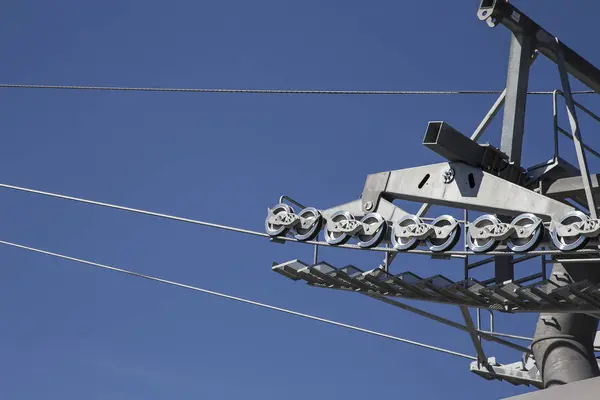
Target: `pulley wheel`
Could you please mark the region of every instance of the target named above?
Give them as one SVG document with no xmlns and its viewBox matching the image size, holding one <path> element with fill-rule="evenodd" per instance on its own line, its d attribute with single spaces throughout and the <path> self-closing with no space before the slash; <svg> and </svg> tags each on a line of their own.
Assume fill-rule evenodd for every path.
<svg viewBox="0 0 600 400">
<path fill-rule="evenodd" d="M 507 245 L 513 252 L 526 252 L 534 249 L 539 245 L 543 238 L 544 226 L 539 217 L 531 213 L 525 213 L 514 218 L 511 223 L 515 228 L 518 233 L 520 229 L 532 227 L 531 226 L 538 224 L 528 237 L 523 238 L 512 236 L 507 239 Z"/>
<path fill-rule="evenodd" d="M 550 236 L 555 247 L 562 251 L 572 251 L 580 249 L 586 246 L 589 242 L 590 238 L 586 237 L 582 234 L 574 236 L 562 236 L 553 225 L 550 230 Z M 571 211 L 563 216 L 558 222 L 563 225 L 567 225 L 578 222 L 584 221 L 589 218 L 586 214 L 580 211 Z"/>
<path fill-rule="evenodd" d="M 321 214 L 317 209 L 312 207 L 309 207 L 302 210 L 298 215 L 301 220 L 294 228 L 294 236 L 297 240 L 302 241 L 307 241 L 314 240 L 318 235 L 322 225 L 323 220 Z M 310 219 L 310 225 L 302 226 L 302 222 L 303 218 L 305 220 Z"/>
<path fill-rule="evenodd" d="M 459 241 L 461 231 L 460 226 L 455 218 L 449 215 L 442 215 L 435 219 L 432 223 L 437 234 L 438 228 L 445 227 L 445 226 L 454 225 L 454 227 L 448 236 L 444 239 L 435 237 L 435 235 L 432 235 L 427 238 L 427 242 L 430 250 L 434 252 L 441 252 L 452 249 Z"/>
<path fill-rule="evenodd" d="M 374 232 L 368 234 L 364 233 L 364 227 L 362 232 L 357 235 L 358 239 L 359 239 L 358 246 L 362 248 L 369 248 L 378 246 L 384 239 L 387 232 L 388 227 L 387 222 L 380 214 L 376 213 L 368 213 L 361 219 L 361 223 L 366 227 L 370 225 L 380 225 Z"/>
<path fill-rule="evenodd" d="M 334 232 L 329 230 L 329 226 L 330 222 L 340 223 L 341 222 L 355 220 L 354 216 L 350 213 L 346 211 L 336 211 L 330 218 L 326 225 L 324 232 L 324 236 L 327 243 L 331 245 L 339 245 L 347 243 L 350 240 L 351 236 L 350 234 L 343 232 Z"/>
<path fill-rule="evenodd" d="M 467 243 L 469 248 L 474 252 L 480 253 L 494 250 L 498 245 L 500 243 L 491 237 L 487 238 L 473 238 L 469 229 L 467 236 Z M 477 218 L 471 225 L 477 228 L 482 228 L 500 223 L 499 219 L 495 215 L 486 214 L 488 215 L 483 215 Z"/>
<path fill-rule="evenodd" d="M 415 237 L 400 237 L 396 235 L 400 233 L 400 230 L 422 223 L 421 219 L 414 215 L 406 215 L 400 219 L 400 220 L 393 224 L 391 237 L 391 241 L 394 248 L 401 251 L 411 250 L 415 248 L 419 244 L 419 240 Z"/>
<path fill-rule="evenodd" d="M 286 234 L 289 228 L 284 225 L 276 224 L 269 221 L 269 215 L 265 222 L 265 226 L 267 234 L 271 236 L 281 236 Z M 271 210 L 271 212 L 274 216 L 286 213 L 289 214 L 293 214 L 294 212 L 293 208 L 287 204 L 281 203 L 274 206 Z"/>
</svg>

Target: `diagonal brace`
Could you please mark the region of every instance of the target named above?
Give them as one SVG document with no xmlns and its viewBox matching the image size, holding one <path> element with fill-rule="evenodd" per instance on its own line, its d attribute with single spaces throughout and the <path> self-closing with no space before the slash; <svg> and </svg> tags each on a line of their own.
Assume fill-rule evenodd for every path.
<svg viewBox="0 0 600 400">
<path fill-rule="evenodd" d="M 560 43 L 556 37 L 556 47 L 557 61 L 561 82 L 572 134 L 572 138 L 574 143 L 583 185 L 591 218 L 597 218 L 596 208 L 593 193 L 591 187 L 591 183 L 585 151 L 583 145 L 579 124 L 576 114 L 576 110 L 570 86 L 568 74 L 564 59 L 564 55 Z"/>
<path fill-rule="evenodd" d="M 478 363 L 482 364 L 487 369 L 493 374 L 493 369 L 490 365 L 483 349 L 480 339 L 478 335 L 471 316 L 469 312 L 468 307 L 464 306 L 459 307 L 465 321 L 468 332 L 478 356 Z"/>
<path fill-rule="evenodd" d="M 428 312 L 415 307 L 413 307 L 398 301 L 389 299 L 383 296 L 369 293 L 363 293 L 364 295 L 401 309 L 412 312 L 416 314 L 433 320 L 460 330 L 468 332 L 468 327 L 451 320 L 445 318 Z M 527 348 L 506 340 L 499 338 L 487 333 L 479 332 L 480 337 L 486 340 L 498 343 L 524 353 L 529 353 L 532 351 Z"/>
</svg>

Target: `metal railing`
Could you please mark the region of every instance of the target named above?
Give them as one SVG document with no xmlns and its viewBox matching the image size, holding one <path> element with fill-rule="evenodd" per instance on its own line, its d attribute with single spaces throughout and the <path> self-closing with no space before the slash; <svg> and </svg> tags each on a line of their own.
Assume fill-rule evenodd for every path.
<svg viewBox="0 0 600 400">
<path fill-rule="evenodd" d="M 560 133 L 566 137 L 573 141 L 573 137 L 571 133 L 560 127 L 558 123 L 558 97 L 559 95 L 564 98 L 564 93 L 559 89 L 553 91 L 552 97 L 553 101 L 553 110 L 554 142 L 554 156 L 556 161 L 559 157 L 559 153 L 558 134 Z M 575 106 L 579 109 L 584 112 L 595 120 L 600 123 L 600 117 L 584 106 L 580 103 L 574 100 L 573 102 Z M 600 153 L 595 150 L 589 146 L 583 143 L 583 147 L 585 150 L 599 159 L 600 159 Z"/>
</svg>

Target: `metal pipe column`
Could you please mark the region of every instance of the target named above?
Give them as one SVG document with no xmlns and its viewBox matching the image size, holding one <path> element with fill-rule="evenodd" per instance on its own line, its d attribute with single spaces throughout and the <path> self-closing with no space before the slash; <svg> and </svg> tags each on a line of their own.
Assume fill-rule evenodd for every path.
<svg viewBox="0 0 600 400">
<path fill-rule="evenodd" d="M 598 376 L 600 372 L 594 353 L 593 345 L 598 326 L 598 319 L 586 314 L 542 314 L 539 319 L 532 344 L 532 348 L 538 367 L 541 372 L 544 387 L 565 384 Z M 559 71 L 577 155 L 582 175 L 589 210 L 592 218 L 596 218 L 596 207 L 591 188 L 585 152 L 582 146 L 578 123 L 569 83 L 569 78 L 564 61 L 563 52 L 557 39 L 556 44 L 557 63 Z M 597 283 L 600 279 L 600 263 L 572 263 L 554 264 L 552 279 L 563 279 L 563 284 L 587 279 Z"/>
<path fill-rule="evenodd" d="M 556 313 L 558 314 L 541 314 L 537 324 L 532 347 L 533 352 L 538 368 L 541 372 L 544 388 L 565 384 L 598 376 L 600 372 L 594 354 L 593 344 L 599 321 L 594 317 L 584 314 Z M 564 285 L 570 282 L 588 279 L 596 282 L 600 280 L 600 263 L 564 263 L 554 265 L 550 279 L 559 284 Z"/>
<path fill-rule="evenodd" d="M 594 357 L 593 343 L 598 326 L 598 319 L 584 314 L 541 314 L 537 324 L 532 348 L 537 365 L 541 373 L 544 387 L 570 383 L 600 375 L 597 362 Z M 507 154 L 511 162 L 520 165 L 523 138 L 530 59 L 535 47 L 535 37 L 526 31 L 512 31 L 507 78 L 506 95 L 502 128 L 501 150 Z M 553 279 L 565 285 L 564 279 L 572 279 L 570 282 L 586 279 L 597 282 L 600 278 L 600 264 L 595 268 L 588 264 L 568 263 L 570 264 L 556 264 L 553 269 Z M 497 257 L 495 263 L 496 281 L 511 279 L 514 273 L 509 258 Z M 563 65 L 561 77 L 568 82 Z"/>
</svg>

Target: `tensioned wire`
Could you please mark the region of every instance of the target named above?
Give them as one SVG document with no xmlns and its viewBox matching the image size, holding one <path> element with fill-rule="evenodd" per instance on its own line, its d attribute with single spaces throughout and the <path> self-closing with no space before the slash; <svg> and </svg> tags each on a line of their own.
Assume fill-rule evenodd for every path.
<svg viewBox="0 0 600 400">
<path fill-rule="evenodd" d="M 206 289 L 161 278 L 107 265 L 52 252 L 7 241 L 0 240 L 0 244 L 17 248 L 58 258 L 64 259 L 91 266 L 157 282 L 177 287 L 191 290 L 231 300 L 238 302 L 272 310 L 340 327 L 384 338 L 428 349 L 476 361 L 477 357 L 410 340 L 351 325 L 279 307 Z"/>
<path fill-rule="evenodd" d="M 310 95 L 488 95 L 501 94 L 503 90 L 334 90 L 312 89 L 278 89 L 224 88 L 186 88 L 164 87 L 134 87 L 112 86 L 80 85 L 61 85 L 39 84 L 18 84 L 0 83 L 0 88 L 17 89 L 39 89 L 62 90 L 104 91 L 121 92 L 168 92 L 191 93 L 227 93 L 250 94 L 277 94 Z M 534 95 L 551 95 L 554 91 L 531 91 L 527 94 Z M 595 92 L 591 90 L 586 90 L 582 91 L 573 91 L 572 94 L 594 94 Z"/>
</svg>

